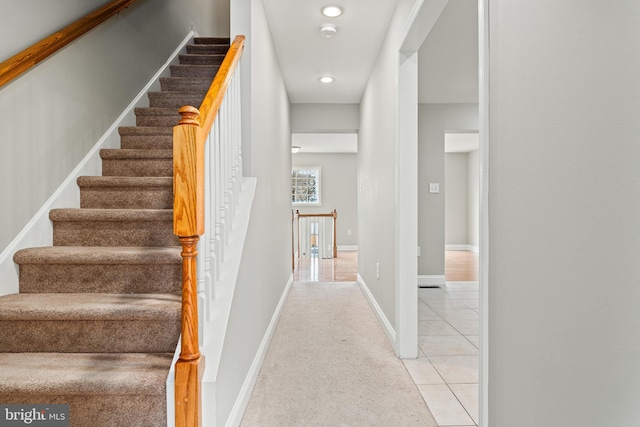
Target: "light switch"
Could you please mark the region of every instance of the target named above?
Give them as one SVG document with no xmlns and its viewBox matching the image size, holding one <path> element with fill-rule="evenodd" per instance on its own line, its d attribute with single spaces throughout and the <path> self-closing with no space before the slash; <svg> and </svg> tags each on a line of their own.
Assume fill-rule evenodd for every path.
<svg viewBox="0 0 640 427">
<path fill-rule="evenodd" d="M 429 193 L 439 193 L 439 183 L 430 183 L 429 186 Z"/>
</svg>

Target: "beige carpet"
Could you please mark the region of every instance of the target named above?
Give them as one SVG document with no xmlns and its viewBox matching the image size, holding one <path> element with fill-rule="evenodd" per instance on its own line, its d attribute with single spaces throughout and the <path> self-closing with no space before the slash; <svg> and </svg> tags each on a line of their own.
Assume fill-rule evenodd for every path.
<svg viewBox="0 0 640 427">
<path fill-rule="evenodd" d="M 353 283 L 294 283 L 243 419 L 241 426 L 438 426 L 401 361 L 396 357 L 379 324 L 357 284 Z"/>
</svg>

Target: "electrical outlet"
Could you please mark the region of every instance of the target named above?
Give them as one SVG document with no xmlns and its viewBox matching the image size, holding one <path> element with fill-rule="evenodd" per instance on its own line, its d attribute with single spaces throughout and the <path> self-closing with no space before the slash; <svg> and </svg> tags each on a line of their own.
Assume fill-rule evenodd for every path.
<svg viewBox="0 0 640 427">
<path fill-rule="evenodd" d="M 352 230 L 350 229 L 347 230 L 347 235 L 350 236 L 352 235 Z"/>
<path fill-rule="evenodd" d="M 430 183 L 429 186 L 429 192 L 432 193 L 438 193 L 440 192 L 439 187 L 439 183 Z"/>
<path fill-rule="evenodd" d="M 420 256 L 421 254 L 421 249 L 419 245 L 417 248 L 417 256 Z"/>
</svg>

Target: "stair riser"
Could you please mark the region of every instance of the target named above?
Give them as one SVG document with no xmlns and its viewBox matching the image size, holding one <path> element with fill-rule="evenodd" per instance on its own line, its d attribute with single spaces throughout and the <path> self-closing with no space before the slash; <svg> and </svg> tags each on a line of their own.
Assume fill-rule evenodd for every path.
<svg viewBox="0 0 640 427">
<path fill-rule="evenodd" d="M 197 95 L 191 96 L 187 95 L 179 96 L 172 94 L 160 92 L 156 92 L 155 94 L 149 94 L 149 103 L 151 108 L 176 108 L 178 111 L 182 106 L 189 105 L 199 107 L 202 102 L 203 98 Z"/>
<path fill-rule="evenodd" d="M 165 158 L 161 159 L 103 159 L 102 164 L 102 176 L 108 176 L 146 177 L 169 177 L 173 176 L 173 160 L 170 158 Z"/>
<path fill-rule="evenodd" d="M 165 116 L 164 115 L 150 116 L 136 116 L 136 126 L 161 126 L 172 127 L 177 125 L 180 119 L 180 114 Z"/>
<path fill-rule="evenodd" d="M 0 347 L 5 352 L 23 352 L 86 353 L 147 353 L 170 352 L 175 350 L 180 329 L 180 319 L 177 315 L 175 319 L 163 321 L 146 319 L 142 320 L 61 320 L 57 321 L 21 320 L 10 320 L 0 321 L 0 328 L 3 332 L 0 336 Z"/>
<path fill-rule="evenodd" d="M 187 45 L 187 53 L 192 54 L 208 54 L 206 55 L 222 54 L 226 53 L 230 46 L 222 44 L 216 45 L 205 45 L 197 44 L 195 45 Z"/>
<path fill-rule="evenodd" d="M 230 45 L 231 41 L 230 38 L 220 37 L 196 37 L 198 38 L 194 38 L 194 44 L 198 45 L 199 44 L 205 44 L 226 45 Z"/>
<path fill-rule="evenodd" d="M 105 426 L 161 427 L 167 425 L 166 414 L 166 387 L 164 383 L 158 387 L 162 394 L 150 395 L 121 395 L 83 394 L 86 390 L 79 390 L 73 394 L 47 394 L 45 390 L 35 391 L 31 394 L 9 393 L 0 393 L 0 401 L 4 404 L 36 405 L 45 402 L 49 404 L 68 404 L 70 417 L 68 426 L 72 427 Z"/>
<path fill-rule="evenodd" d="M 204 77 L 209 78 L 213 80 L 220 66 L 207 66 L 207 67 L 192 65 L 194 64 L 182 64 L 178 66 L 170 66 L 171 77 Z"/>
<path fill-rule="evenodd" d="M 187 79 L 181 78 L 160 78 L 161 88 L 164 91 L 174 91 L 195 92 L 204 98 L 204 96 L 211 85 L 211 81 L 204 81 Z"/>
<path fill-rule="evenodd" d="M 173 221 L 53 221 L 53 245 L 58 246 L 127 246 L 138 247 L 149 246 L 153 247 L 164 246 L 180 246 L 179 240 L 173 233 Z"/>
<path fill-rule="evenodd" d="M 219 54 L 221 55 L 180 55 L 179 58 L 180 63 L 184 65 L 220 65 L 223 61 L 225 55 Z"/>
<path fill-rule="evenodd" d="M 151 135 L 147 136 L 135 135 L 125 135 L 121 137 L 121 148 L 126 149 L 172 149 L 173 145 L 173 136 L 161 136 Z"/>
<path fill-rule="evenodd" d="M 127 294 L 138 293 L 160 293 L 181 294 L 181 264 L 121 264 L 117 265 L 83 264 L 72 265 L 66 264 L 29 264 L 20 266 L 20 293 L 123 293 Z"/>
<path fill-rule="evenodd" d="M 172 187 L 164 188 L 145 187 L 137 188 L 84 187 L 82 186 L 80 196 L 80 207 L 91 209 L 172 209 L 173 205 L 173 191 Z"/>
</svg>

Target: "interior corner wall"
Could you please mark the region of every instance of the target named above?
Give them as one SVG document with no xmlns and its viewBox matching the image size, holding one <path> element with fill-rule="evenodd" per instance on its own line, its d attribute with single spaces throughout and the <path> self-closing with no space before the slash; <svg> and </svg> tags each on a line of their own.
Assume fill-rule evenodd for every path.
<svg viewBox="0 0 640 427">
<path fill-rule="evenodd" d="M 640 318 L 640 119 L 640 1 L 607 2 L 499 0 L 489 2 L 490 103 L 489 112 L 489 218 L 488 323 L 489 334 L 482 346 L 488 346 L 488 422 L 491 427 L 588 426 L 637 426 L 640 419 L 640 341 L 637 337 Z"/>
<path fill-rule="evenodd" d="M 418 153 L 418 244 L 421 249 L 421 254 L 418 260 L 418 274 L 444 276 L 445 222 L 445 196 L 446 188 L 444 162 L 444 134 L 448 131 L 460 131 L 477 130 L 479 126 L 478 104 L 419 104 Z M 429 193 L 429 183 L 440 183 L 440 193 Z"/>
<path fill-rule="evenodd" d="M 357 223 L 357 153 L 298 153 L 292 155 L 292 166 L 321 166 L 321 198 L 322 206 L 293 206 L 294 210 L 298 209 L 302 213 L 309 213 L 313 214 L 330 213 L 333 209 L 337 209 L 337 218 L 336 237 L 338 246 L 357 246 L 358 242 Z"/>
<path fill-rule="evenodd" d="M 252 48 L 246 51 L 242 66 L 252 80 L 243 80 L 244 84 L 251 83 L 248 95 L 250 118 L 248 124 L 243 114 L 243 123 L 251 128 L 251 138 L 247 141 L 253 160 L 243 174 L 257 178 L 257 187 L 235 293 L 216 384 L 217 425 L 225 425 L 242 387 L 291 275 L 291 210 L 290 191 L 291 151 L 290 107 L 275 49 L 267 22 L 262 0 L 242 0 L 232 4 L 232 32 L 240 31 L 248 36 L 247 43 Z"/>
<path fill-rule="evenodd" d="M 468 183 L 467 187 L 468 193 L 468 218 L 467 231 L 468 229 L 467 244 L 474 250 L 479 250 L 480 242 L 480 161 L 479 150 L 477 149 L 468 153 L 467 157 L 468 163 Z"/>
<path fill-rule="evenodd" d="M 396 316 L 395 307 L 396 290 L 395 277 L 395 237 L 396 165 L 397 105 L 398 89 L 397 85 L 399 50 L 405 34 L 409 15 L 415 2 L 411 0 L 400 0 L 364 92 L 360 107 L 360 130 L 358 136 L 358 263 L 359 275 L 366 284 L 384 315 L 394 329 Z M 376 274 L 376 264 L 379 264 L 379 279 Z"/>
<path fill-rule="evenodd" d="M 469 179 L 468 174 L 468 153 L 464 152 L 462 153 L 445 153 L 445 179 L 443 183 L 445 203 L 445 245 L 468 245 L 468 222 L 469 208 L 468 203 L 469 199 L 468 192 Z"/>
<path fill-rule="evenodd" d="M 165 62 L 193 27 L 204 35 L 222 34 L 225 30 L 215 28 L 220 17 L 202 15 L 201 11 L 211 3 L 205 0 L 174 1 L 170 0 L 139 0 L 132 5 L 23 75 L 0 89 L 0 198 L 4 204 L 0 232 L 0 253 L 11 242 L 102 136 L 138 93 Z M 53 0 L 44 2 L 29 0 L 0 6 L 4 22 L 1 29 L 3 42 L 0 51 L 3 60 L 102 5 L 104 1 L 79 1 Z"/>
</svg>

